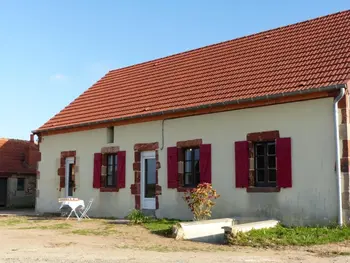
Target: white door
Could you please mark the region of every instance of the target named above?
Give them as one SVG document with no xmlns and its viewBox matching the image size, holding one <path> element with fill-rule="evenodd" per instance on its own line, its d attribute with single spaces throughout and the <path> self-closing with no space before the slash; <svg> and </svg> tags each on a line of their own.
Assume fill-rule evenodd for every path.
<svg viewBox="0 0 350 263">
<path fill-rule="evenodd" d="M 65 197 L 73 196 L 73 186 L 72 184 L 73 180 L 72 180 L 74 165 L 74 157 L 69 157 L 65 159 Z"/>
<path fill-rule="evenodd" d="M 148 151 L 146 152 L 142 152 L 141 155 L 141 205 L 142 209 L 156 209 L 155 191 L 156 183 L 156 163 L 155 152 L 153 151 Z"/>
</svg>

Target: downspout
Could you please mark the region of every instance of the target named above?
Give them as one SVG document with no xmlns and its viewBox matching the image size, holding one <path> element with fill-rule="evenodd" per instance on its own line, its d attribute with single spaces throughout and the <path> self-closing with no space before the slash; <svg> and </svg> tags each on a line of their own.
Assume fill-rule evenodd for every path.
<svg viewBox="0 0 350 263">
<path fill-rule="evenodd" d="M 337 176 L 338 206 L 338 222 L 339 226 L 343 226 L 343 217 L 342 204 L 342 200 L 341 173 L 341 168 L 340 157 L 339 150 L 340 152 L 339 135 L 339 126 L 338 119 L 339 121 L 338 108 L 338 103 L 343 97 L 345 93 L 345 88 L 341 88 L 339 93 L 337 97 L 335 98 L 333 106 L 334 106 L 333 111 L 334 109 L 333 115 L 334 113 L 334 128 L 336 144 L 336 172 Z"/>
</svg>

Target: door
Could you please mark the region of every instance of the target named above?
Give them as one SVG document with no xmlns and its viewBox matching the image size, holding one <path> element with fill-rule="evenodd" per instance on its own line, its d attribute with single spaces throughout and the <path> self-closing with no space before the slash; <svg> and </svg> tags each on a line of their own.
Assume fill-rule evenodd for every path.
<svg viewBox="0 0 350 263">
<path fill-rule="evenodd" d="M 7 196 L 7 178 L 0 178 L 0 205 L 1 207 L 5 207 L 6 206 Z"/>
<path fill-rule="evenodd" d="M 156 183 L 156 163 L 155 152 L 153 151 L 142 152 L 141 155 L 141 199 L 142 197 L 141 203 L 142 209 L 156 209 L 155 191 Z"/>
<path fill-rule="evenodd" d="M 67 157 L 65 163 L 65 195 L 66 197 L 70 197 L 73 196 L 73 187 L 74 183 L 73 181 L 74 163 L 74 157 Z"/>
</svg>

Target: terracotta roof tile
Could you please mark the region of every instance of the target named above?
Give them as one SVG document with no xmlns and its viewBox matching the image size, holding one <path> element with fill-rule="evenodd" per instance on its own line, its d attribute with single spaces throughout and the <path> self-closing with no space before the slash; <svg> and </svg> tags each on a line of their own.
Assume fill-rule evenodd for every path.
<svg viewBox="0 0 350 263">
<path fill-rule="evenodd" d="M 38 146 L 33 142 L 23 140 L 0 138 L 0 173 L 13 174 L 19 173 L 22 174 L 36 174 L 36 162 L 38 161 L 39 155 L 38 157 L 39 151 Z"/>
<path fill-rule="evenodd" d="M 350 10 L 342 12 L 236 39 L 151 61 L 111 71 L 75 100 L 41 127 L 37 131 L 132 116 L 216 103 L 295 91 L 299 91 L 333 85 L 345 84 L 350 77 Z"/>
</svg>

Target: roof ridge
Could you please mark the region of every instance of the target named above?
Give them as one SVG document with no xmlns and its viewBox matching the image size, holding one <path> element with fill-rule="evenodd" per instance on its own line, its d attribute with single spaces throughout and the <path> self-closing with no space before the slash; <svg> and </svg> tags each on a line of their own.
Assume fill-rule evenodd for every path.
<svg viewBox="0 0 350 263">
<path fill-rule="evenodd" d="M 350 9 L 345 9 L 347 10 L 340 11 L 333 13 L 301 21 L 291 24 L 289 24 L 282 26 L 258 32 L 255 33 L 242 36 L 232 39 L 226 40 L 219 42 L 200 47 L 181 52 L 149 60 L 138 63 L 123 67 L 109 70 L 105 75 L 105 76 L 112 72 L 114 72 L 146 64 L 150 64 L 155 62 L 176 56 L 181 55 L 187 54 L 188 53 L 197 51 L 218 45 L 231 42 L 240 40 L 242 39 L 256 37 L 256 36 L 265 34 L 269 32 L 279 30 L 283 28 L 286 28 L 302 24 L 307 23 L 332 16 L 335 16 L 343 13 L 350 12 Z"/>
<path fill-rule="evenodd" d="M 30 140 L 19 139 L 13 138 L 9 138 L 1 137 L 0 140 L 5 140 L 9 141 L 9 140 L 13 141 L 26 142 L 30 143 Z"/>
</svg>

